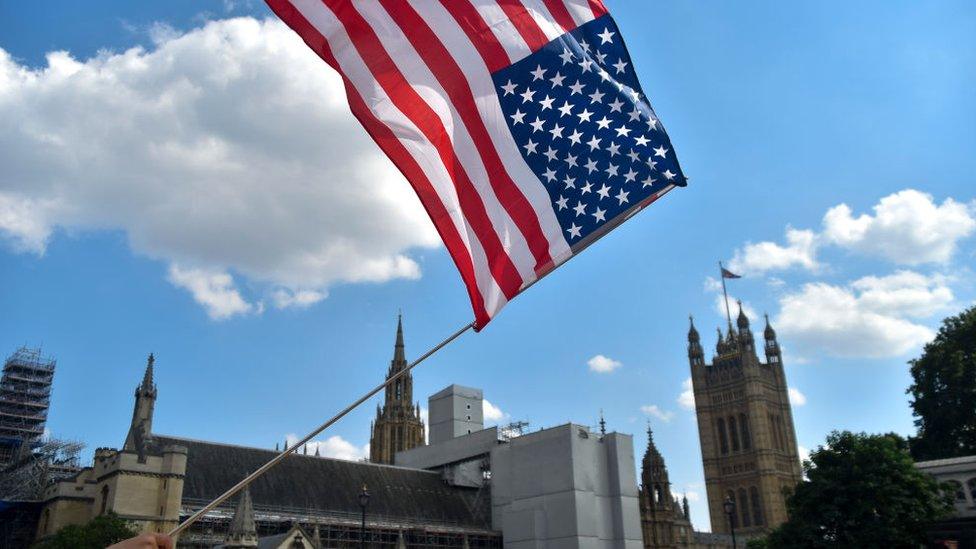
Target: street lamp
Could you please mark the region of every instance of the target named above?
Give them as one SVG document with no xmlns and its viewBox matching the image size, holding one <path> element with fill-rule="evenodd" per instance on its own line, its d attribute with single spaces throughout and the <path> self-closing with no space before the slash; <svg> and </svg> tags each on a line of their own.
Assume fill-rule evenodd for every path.
<svg viewBox="0 0 976 549">
<path fill-rule="evenodd" d="M 362 487 L 362 491 L 359 495 L 359 502 L 361 509 L 361 520 L 360 543 L 361 549 L 365 548 L 365 526 L 366 508 L 368 504 L 370 496 L 365 482 Z"/>
<path fill-rule="evenodd" d="M 723 507 L 725 512 L 728 517 L 733 545 L 733 548 L 737 547 L 735 533 L 735 524 L 733 519 L 736 508 L 735 502 L 730 498 L 732 497 L 727 497 L 723 503 Z"/>
</svg>

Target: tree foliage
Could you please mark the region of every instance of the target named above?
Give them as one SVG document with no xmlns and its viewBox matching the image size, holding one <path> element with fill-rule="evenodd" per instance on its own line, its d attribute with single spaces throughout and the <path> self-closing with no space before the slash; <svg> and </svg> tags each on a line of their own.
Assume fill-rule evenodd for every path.
<svg viewBox="0 0 976 549">
<path fill-rule="evenodd" d="M 787 500 L 789 520 L 776 529 L 764 540 L 757 541 L 751 547 L 785 548 L 868 547 L 900 548 L 917 547 L 924 542 L 926 525 L 945 516 L 952 509 L 952 496 L 931 477 L 915 468 L 905 440 L 896 434 L 872 435 L 835 431 L 828 436 L 825 444 L 812 453 L 804 468 L 808 480 L 799 484 Z"/>
<path fill-rule="evenodd" d="M 135 531 L 130 527 L 126 521 L 113 514 L 107 514 L 96 517 L 84 525 L 72 525 L 66 526 L 60 530 L 53 536 L 34 546 L 37 549 L 103 549 L 113 544 L 136 535 Z"/>
<path fill-rule="evenodd" d="M 909 362 L 914 383 L 906 391 L 912 398 L 911 406 L 916 417 L 915 424 L 919 433 L 911 441 L 912 454 L 917 460 L 938 459 L 976 454 L 976 306 L 956 316 L 945 319 L 937 337 L 925 347 L 922 356 Z"/>
</svg>

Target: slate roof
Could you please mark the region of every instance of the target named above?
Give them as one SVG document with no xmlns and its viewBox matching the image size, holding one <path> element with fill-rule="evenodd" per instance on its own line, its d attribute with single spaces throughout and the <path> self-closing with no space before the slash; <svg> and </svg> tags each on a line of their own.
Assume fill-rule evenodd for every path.
<svg viewBox="0 0 976 549">
<path fill-rule="evenodd" d="M 478 489 L 449 486 L 437 472 L 303 455 L 292 455 L 250 485 L 250 493 L 256 512 L 280 512 L 285 515 L 289 510 L 358 520 L 361 510 L 358 497 L 365 482 L 371 495 L 367 509 L 367 519 L 447 524 L 470 528 L 489 529 L 486 517 L 475 517 L 471 510 L 475 508 L 478 495 Z M 210 501 L 276 455 L 276 451 L 158 435 L 153 435 L 153 444 L 158 448 L 173 444 L 187 447 L 187 465 L 183 491 L 183 505 L 198 508 Z M 230 509 L 237 498 L 231 498 Z"/>
</svg>

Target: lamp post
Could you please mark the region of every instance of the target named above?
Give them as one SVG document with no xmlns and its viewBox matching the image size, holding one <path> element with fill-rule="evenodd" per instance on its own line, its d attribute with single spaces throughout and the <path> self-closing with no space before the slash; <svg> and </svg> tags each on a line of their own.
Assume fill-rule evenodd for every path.
<svg viewBox="0 0 976 549">
<path fill-rule="evenodd" d="M 728 517 L 730 528 L 733 545 L 733 549 L 737 547 L 735 532 L 735 524 L 733 519 L 736 507 L 735 502 L 730 498 L 732 497 L 727 497 L 723 503 L 723 507 L 725 512 Z"/>
<path fill-rule="evenodd" d="M 359 502 L 361 509 L 361 520 L 360 543 L 360 548 L 365 549 L 365 526 L 366 508 L 369 502 L 370 494 L 365 483 L 362 485 L 362 490 L 359 496 Z"/>
</svg>

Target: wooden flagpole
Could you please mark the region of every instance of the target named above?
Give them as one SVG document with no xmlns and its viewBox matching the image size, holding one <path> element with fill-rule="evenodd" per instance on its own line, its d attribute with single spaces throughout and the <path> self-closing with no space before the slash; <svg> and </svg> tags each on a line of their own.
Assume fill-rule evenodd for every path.
<svg viewBox="0 0 976 549">
<path fill-rule="evenodd" d="M 403 376 L 425 360 L 474 326 L 473 322 L 459 329 L 410 364 L 342 410 L 330 419 L 316 428 L 294 444 L 290 448 L 286 449 L 189 517 L 170 532 L 170 536 L 177 536 L 204 515 L 218 506 L 279 463 L 287 456 L 329 427 L 383 389 L 389 384 Z"/>
</svg>

